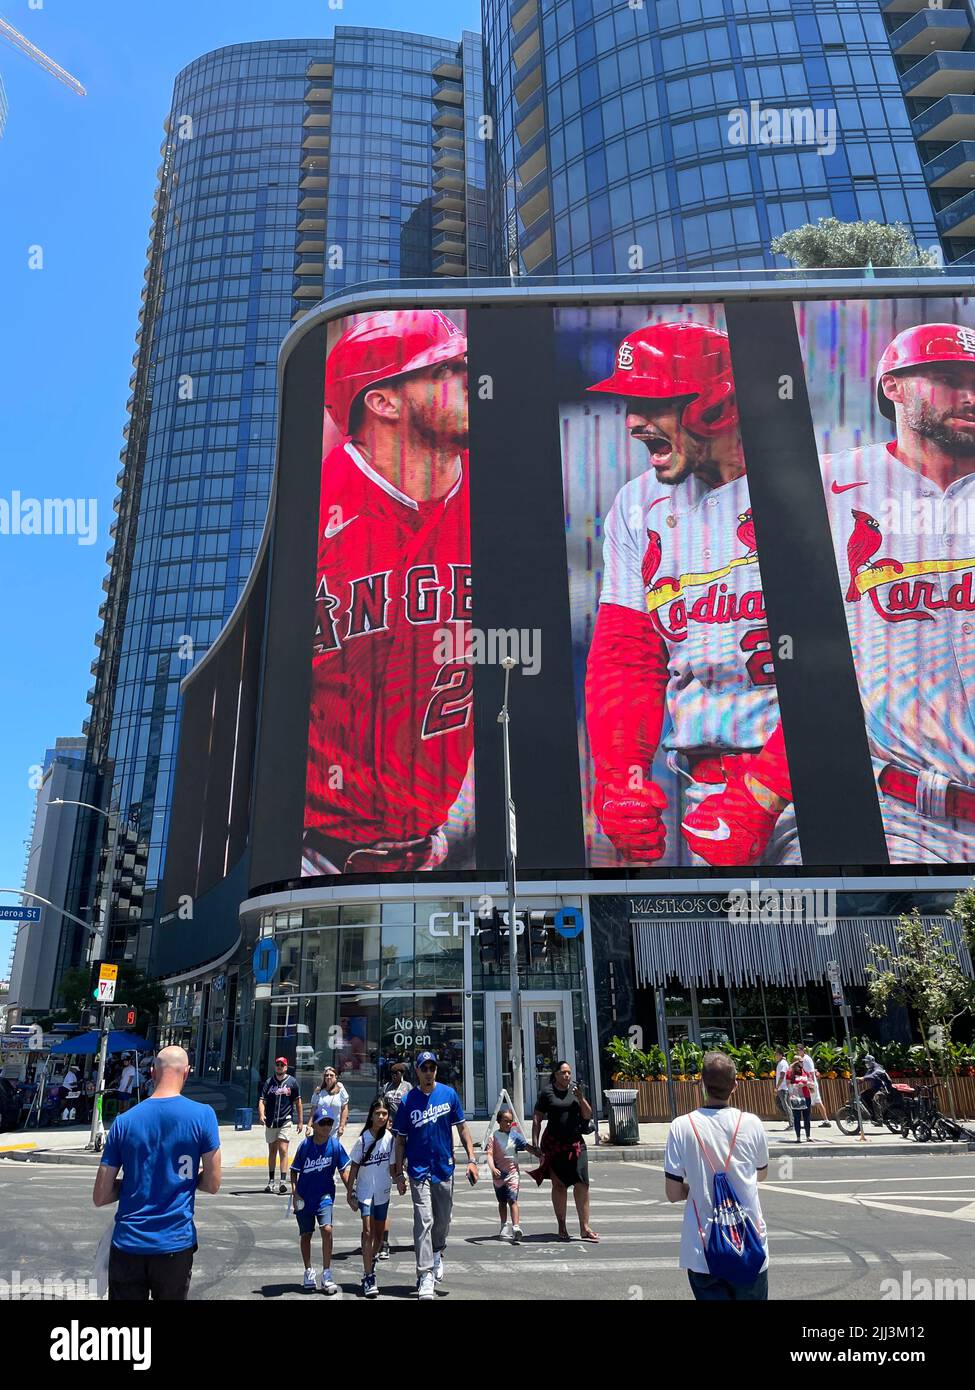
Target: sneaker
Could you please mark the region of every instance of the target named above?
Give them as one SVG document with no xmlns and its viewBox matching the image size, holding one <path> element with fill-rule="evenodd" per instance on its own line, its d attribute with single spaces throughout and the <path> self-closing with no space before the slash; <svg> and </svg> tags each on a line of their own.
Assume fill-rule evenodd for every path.
<svg viewBox="0 0 975 1390">
<path fill-rule="evenodd" d="M 388 1260 L 390 1257 L 390 1249 L 388 1239 L 384 1239 L 381 1249 L 378 1254 L 377 1258 L 380 1260 Z"/>
<path fill-rule="evenodd" d="M 275 1186 L 273 1180 L 268 1182 L 264 1189 L 264 1193 L 273 1193 L 275 1190 Z"/>
<path fill-rule="evenodd" d="M 819 1128 L 831 1128 L 831 1124 L 827 1119 L 819 1124 Z"/>
<path fill-rule="evenodd" d="M 445 1278 L 445 1267 L 442 1253 L 436 1251 L 434 1255 L 433 1276 L 436 1283 L 442 1283 Z"/>
<path fill-rule="evenodd" d="M 375 1274 L 364 1276 L 362 1283 L 362 1291 L 366 1298 L 374 1298 L 378 1296 L 379 1291 Z"/>
<path fill-rule="evenodd" d="M 320 1279 L 320 1285 L 322 1292 L 328 1295 L 335 1295 L 338 1291 L 338 1285 L 333 1281 L 331 1270 L 323 1270 Z"/>
<path fill-rule="evenodd" d="M 306 1268 L 304 1272 L 303 1281 L 303 1291 L 314 1291 L 316 1288 L 316 1277 L 312 1268 Z"/>
<path fill-rule="evenodd" d="M 421 1275 L 417 1282 L 417 1292 L 419 1300 L 433 1300 L 435 1296 L 435 1277 L 433 1272 L 427 1271 Z"/>
<path fill-rule="evenodd" d="M 281 1195 L 285 1195 L 289 1192 L 289 1187 L 288 1183 L 284 1181 L 280 1181 L 278 1187 L 278 1193 Z"/>
<path fill-rule="evenodd" d="M 512 1228 L 512 1233 L 511 1237 L 512 1243 L 518 1244 L 522 1240 L 523 1234 L 522 1228 L 518 1225 L 514 1225 Z"/>
<path fill-rule="evenodd" d="M 498 1238 L 504 1240 L 511 1239 L 513 1234 L 513 1228 L 512 1223 L 506 1222 L 501 1225 Z"/>
</svg>

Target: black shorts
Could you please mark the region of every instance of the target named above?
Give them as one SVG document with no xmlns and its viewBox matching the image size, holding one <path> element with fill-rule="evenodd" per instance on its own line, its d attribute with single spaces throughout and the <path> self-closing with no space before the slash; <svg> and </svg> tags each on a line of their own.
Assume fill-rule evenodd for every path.
<svg viewBox="0 0 975 1390">
<path fill-rule="evenodd" d="M 123 1250 L 112 1244 L 109 1261 L 109 1301 L 147 1301 L 151 1298 L 155 1301 L 185 1301 L 188 1297 L 195 1247 L 172 1253 L 148 1254 Z"/>
</svg>

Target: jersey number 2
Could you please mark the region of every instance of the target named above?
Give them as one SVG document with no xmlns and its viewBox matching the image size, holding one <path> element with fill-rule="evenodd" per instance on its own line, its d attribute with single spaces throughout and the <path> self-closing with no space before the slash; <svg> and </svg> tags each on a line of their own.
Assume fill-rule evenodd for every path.
<svg viewBox="0 0 975 1390">
<path fill-rule="evenodd" d="M 473 669 L 465 663 L 456 663 L 441 667 L 433 683 L 433 692 L 424 716 L 421 733 L 424 739 L 465 727 L 470 720 L 473 692 Z"/>
<path fill-rule="evenodd" d="M 775 675 L 772 654 L 767 626 L 746 631 L 740 642 L 740 647 L 743 652 L 751 652 L 744 664 L 754 686 L 775 685 Z"/>
</svg>

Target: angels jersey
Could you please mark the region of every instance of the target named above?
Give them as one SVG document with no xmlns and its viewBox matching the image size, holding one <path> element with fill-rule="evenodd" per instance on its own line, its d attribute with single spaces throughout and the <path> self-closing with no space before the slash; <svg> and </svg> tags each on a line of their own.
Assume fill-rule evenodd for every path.
<svg viewBox="0 0 975 1390">
<path fill-rule="evenodd" d="M 824 485 L 848 627 L 870 747 L 877 774 L 887 765 L 925 775 L 935 795 L 945 779 L 975 788 L 975 538 L 969 515 L 975 518 L 975 472 L 958 478 L 945 490 L 895 457 L 892 445 L 874 444 L 821 458 Z M 949 861 L 970 858 L 975 823 L 943 821 L 923 833 L 930 849 Z M 918 811 L 892 798 L 881 798 L 888 838 L 902 831 L 905 816 L 918 828 Z M 906 846 L 902 858 L 918 857 Z"/>
<path fill-rule="evenodd" d="M 463 651 L 471 615 L 468 458 L 462 454 L 460 479 L 447 498 L 419 504 L 381 477 L 350 442 L 333 449 L 323 462 L 305 826 L 358 846 L 423 837 L 445 822 L 466 775 L 473 747 L 473 667 L 462 661 L 438 664 L 438 630 L 447 627 L 459 638 L 453 650 Z"/>
<path fill-rule="evenodd" d="M 605 521 L 604 572 L 600 601 L 646 613 L 668 652 L 667 706 L 672 726 L 663 743 L 667 749 L 741 751 L 761 749 L 778 722 L 777 697 L 746 477 L 709 489 L 695 478 L 665 489 L 650 471 L 622 487 Z"/>
</svg>

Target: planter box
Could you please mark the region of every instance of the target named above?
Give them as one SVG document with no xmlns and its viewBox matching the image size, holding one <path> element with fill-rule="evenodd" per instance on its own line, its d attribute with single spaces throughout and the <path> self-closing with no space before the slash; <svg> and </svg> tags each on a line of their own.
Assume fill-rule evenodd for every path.
<svg viewBox="0 0 975 1390">
<path fill-rule="evenodd" d="M 764 1120 L 781 1119 L 781 1113 L 776 1106 L 772 1079 L 740 1080 L 734 1095 L 734 1104 L 744 1111 L 755 1114 Z M 667 1122 L 671 1119 L 666 1081 L 641 1081 L 627 1083 L 636 1086 L 638 1119 L 642 1122 Z M 953 1077 L 952 1086 L 959 1118 L 975 1118 L 975 1077 Z M 830 1117 L 849 1099 L 850 1080 L 821 1078 L 820 1087 L 823 1102 Z M 676 1081 L 673 1084 L 678 1115 L 688 1113 L 700 1105 L 701 1095 L 700 1081 Z M 925 1084 L 923 1079 L 905 1078 L 908 1084 Z M 942 1108 L 947 1112 L 947 1097 L 942 1095 Z"/>
</svg>

